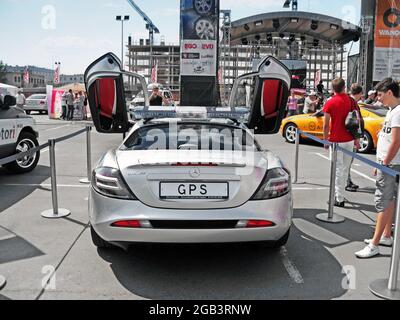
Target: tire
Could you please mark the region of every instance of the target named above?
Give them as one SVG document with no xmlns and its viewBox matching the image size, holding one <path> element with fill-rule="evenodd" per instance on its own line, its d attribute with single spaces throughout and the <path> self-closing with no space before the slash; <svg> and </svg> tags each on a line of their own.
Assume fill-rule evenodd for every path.
<svg viewBox="0 0 400 320">
<path fill-rule="evenodd" d="M 275 249 L 279 249 L 287 244 L 290 234 L 290 228 L 285 235 L 280 239 L 276 241 L 270 241 L 258 242 L 258 243 L 262 248 Z"/>
<path fill-rule="evenodd" d="M 92 226 L 90 228 L 91 232 L 91 236 L 93 244 L 98 248 L 113 248 L 113 246 L 108 242 L 101 238 L 96 232 Z"/>
<path fill-rule="evenodd" d="M 25 111 L 27 115 L 30 115 L 31 113 L 31 111 L 27 110 Z"/>
<path fill-rule="evenodd" d="M 20 160 L 15 161 L 11 163 L 4 165 L 5 168 L 13 173 L 17 174 L 21 174 L 30 172 L 35 169 L 39 161 L 40 157 L 40 151 L 38 151 L 33 155 Z M 22 152 L 27 151 L 40 145 L 39 144 L 34 134 L 27 132 L 22 132 L 19 136 L 14 154 Z"/>
<path fill-rule="evenodd" d="M 205 15 L 209 15 L 211 11 L 212 7 L 212 0 L 193 0 L 193 7 L 197 13 L 198 14 L 202 16 Z"/>
<path fill-rule="evenodd" d="M 359 153 L 365 154 L 370 152 L 373 149 L 374 145 L 373 140 L 370 134 L 366 131 L 365 130 L 364 137 L 360 139 L 361 148 L 359 151 Z"/>
<path fill-rule="evenodd" d="M 283 135 L 286 141 L 287 142 L 293 144 L 296 142 L 296 136 L 295 131 L 297 128 L 297 127 L 294 123 L 290 123 L 285 126 L 283 131 Z"/>
<path fill-rule="evenodd" d="M 271 248 L 276 248 L 274 249 L 280 248 L 286 245 L 289 239 L 290 233 L 290 228 L 285 235 L 282 238 L 275 242 L 271 243 Z"/>
</svg>

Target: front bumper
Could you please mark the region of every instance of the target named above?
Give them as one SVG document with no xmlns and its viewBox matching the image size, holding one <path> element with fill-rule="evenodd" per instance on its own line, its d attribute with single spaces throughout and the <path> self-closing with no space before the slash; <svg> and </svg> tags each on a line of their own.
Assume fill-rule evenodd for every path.
<svg viewBox="0 0 400 320">
<path fill-rule="evenodd" d="M 276 241 L 282 238 L 291 227 L 293 214 L 292 196 L 289 194 L 281 198 L 263 201 L 249 201 L 240 207 L 228 209 L 186 210 L 151 208 L 138 201 L 131 201 L 115 199 L 102 196 L 91 188 L 89 200 L 89 212 L 91 225 L 99 236 L 109 242 L 116 242 L 165 243 L 224 243 L 270 241 Z M 268 220 L 275 223 L 275 227 L 251 229 L 178 229 L 130 229 L 111 227 L 112 223 L 121 220 L 187 220 L 253 220 Z"/>
</svg>

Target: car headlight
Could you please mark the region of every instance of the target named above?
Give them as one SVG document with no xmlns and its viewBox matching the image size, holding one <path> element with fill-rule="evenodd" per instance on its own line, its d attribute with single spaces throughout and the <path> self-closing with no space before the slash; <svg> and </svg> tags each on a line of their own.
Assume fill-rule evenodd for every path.
<svg viewBox="0 0 400 320">
<path fill-rule="evenodd" d="M 121 199 L 132 200 L 137 200 L 137 199 L 130 190 L 122 178 L 120 171 L 118 169 L 107 167 L 101 167 L 94 170 L 92 176 L 92 185 L 95 190 L 99 193 L 103 195 L 108 197 Z"/>
<path fill-rule="evenodd" d="M 263 183 L 261 187 L 253 197 L 252 200 L 262 200 L 273 199 L 281 197 L 289 193 L 291 189 L 291 185 L 290 176 L 288 172 L 281 168 L 276 168 L 268 171 Z"/>
</svg>

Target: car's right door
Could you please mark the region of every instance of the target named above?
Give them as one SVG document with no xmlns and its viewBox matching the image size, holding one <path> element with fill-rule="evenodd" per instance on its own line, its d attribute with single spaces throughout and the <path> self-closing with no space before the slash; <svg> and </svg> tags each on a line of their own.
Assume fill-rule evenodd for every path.
<svg viewBox="0 0 400 320">
<path fill-rule="evenodd" d="M 285 115 L 287 102 L 291 83 L 291 72 L 278 60 L 270 56 L 263 59 L 259 64 L 256 72 L 244 75 L 238 78 L 234 83 L 229 105 L 234 108 L 243 107 L 248 108 L 250 113 L 248 123 L 249 128 L 254 129 L 256 133 L 263 134 L 274 134 L 278 132 L 282 121 Z"/>
</svg>

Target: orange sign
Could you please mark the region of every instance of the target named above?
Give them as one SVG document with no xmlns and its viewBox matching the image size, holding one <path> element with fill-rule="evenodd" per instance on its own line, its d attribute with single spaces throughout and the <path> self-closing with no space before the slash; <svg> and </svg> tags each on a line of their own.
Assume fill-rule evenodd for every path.
<svg viewBox="0 0 400 320">
<path fill-rule="evenodd" d="M 375 39 L 374 62 L 374 74 L 373 81 L 380 81 L 387 77 L 392 77 L 396 79 L 400 79 L 400 0 L 377 0 L 376 16 Z"/>
<path fill-rule="evenodd" d="M 377 3 L 376 19 L 375 42 L 375 47 L 384 48 L 400 48 L 400 0 L 378 0 Z"/>
</svg>

